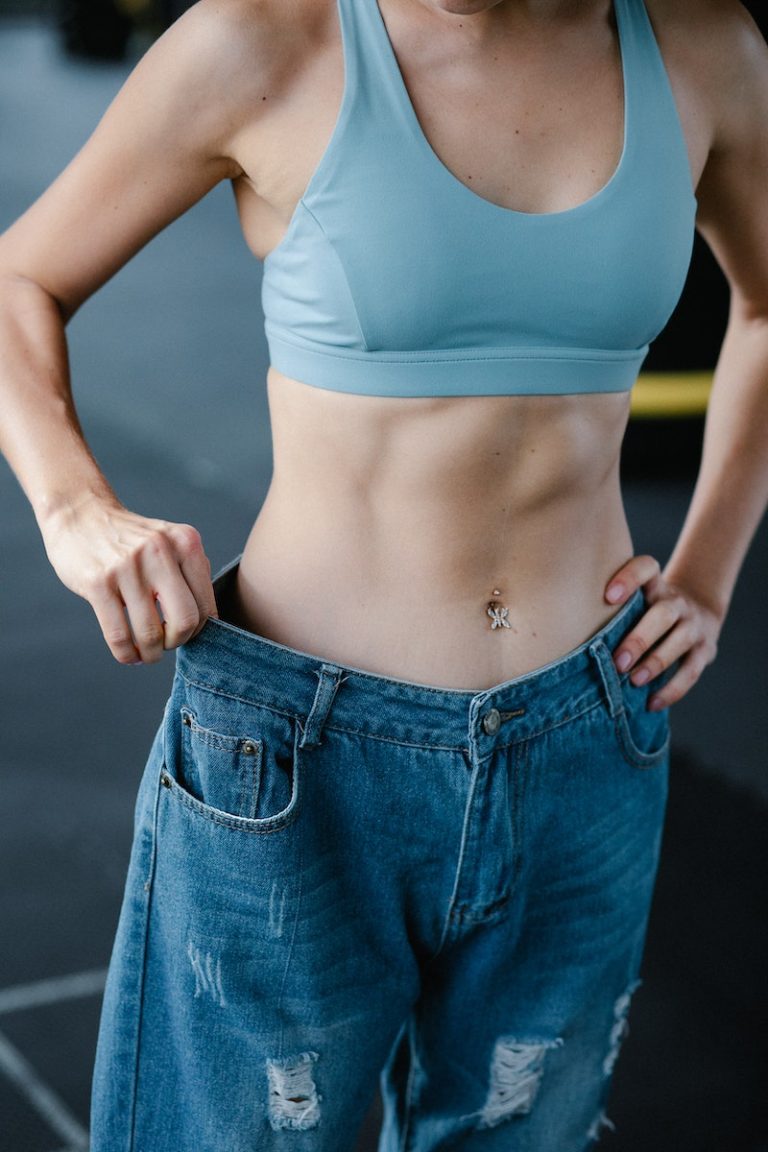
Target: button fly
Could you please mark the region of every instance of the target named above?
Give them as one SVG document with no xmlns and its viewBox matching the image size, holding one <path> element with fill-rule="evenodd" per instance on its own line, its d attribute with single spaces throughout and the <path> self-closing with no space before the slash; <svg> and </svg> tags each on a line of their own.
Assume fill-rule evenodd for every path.
<svg viewBox="0 0 768 1152">
<path fill-rule="evenodd" d="M 500 712 L 496 709 L 492 708 L 484 715 L 482 722 L 482 726 L 485 732 L 490 735 L 494 734 L 499 730 L 501 722 Z"/>
</svg>

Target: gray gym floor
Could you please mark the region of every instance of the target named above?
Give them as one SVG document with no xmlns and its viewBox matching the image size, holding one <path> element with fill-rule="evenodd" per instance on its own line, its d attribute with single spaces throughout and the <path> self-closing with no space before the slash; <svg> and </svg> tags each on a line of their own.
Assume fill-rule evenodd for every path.
<svg viewBox="0 0 768 1152">
<path fill-rule="evenodd" d="M 0 463 L 0 757 L 2 907 L 0 938 L 0 1149 L 4 1152 L 81 1152 L 87 1148 L 89 1086 L 101 995 L 127 866 L 135 792 L 174 672 L 171 653 L 157 666 L 122 667 L 109 655 L 90 606 L 61 586 L 47 559 L 31 508 L 5 462 Z M 766 971 L 768 966 L 765 902 L 768 716 L 768 601 L 765 595 L 768 531 L 763 523 L 742 572 L 717 657 L 691 694 L 673 708 L 674 752 L 668 824 L 643 973 L 608 1112 L 616 1126 L 600 1143 L 621 1152 L 768 1152 Z M 197 525 L 214 569 L 239 551 L 266 492 L 272 466 L 264 379 L 267 363 L 259 298 L 260 268 L 241 240 L 230 187 L 224 184 L 152 242 L 76 314 L 67 331 L 76 400 L 88 441 L 121 499 L 135 511 Z M 40 20 L 0 21 L 0 228 L 6 227 L 53 179 L 87 137 L 132 65 L 76 62 L 60 54 L 53 32 Z M 649 479 L 626 483 L 627 510 L 637 549 L 666 558 L 680 528 L 695 477 L 667 479 L 648 466 Z M 376 1101 L 359 1148 L 375 1148 Z"/>
</svg>

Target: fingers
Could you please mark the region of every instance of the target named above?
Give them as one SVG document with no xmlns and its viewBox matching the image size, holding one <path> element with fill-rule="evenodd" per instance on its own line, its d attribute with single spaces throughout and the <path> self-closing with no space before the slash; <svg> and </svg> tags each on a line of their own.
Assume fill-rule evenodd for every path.
<svg viewBox="0 0 768 1152">
<path fill-rule="evenodd" d="M 680 596 L 673 596 L 656 601 L 650 606 L 634 627 L 622 640 L 614 653 L 614 661 L 619 671 L 625 671 L 633 666 L 686 612 L 686 601 Z M 651 671 L 654 665 L 650 655 L 643 663 Z"/>
<path fill-rule="evenodd" d="M 681 699 L 698 679 L 706 666 L 715 658 L 717 651 L 716 635 L 704 619 L 700 609 L 691 604 L 683 594 L 671 594 L 660 599 L 651 605 L 635 626 L 623 639 L 613 654 L 616 666 L 621 672 L 630 669 L 630 680 L 637 685 L 652 682 L 678 660 L 679 664 L 673 676 L 648 699 L 649 711 L 664 708 Z"/>
<path fill-rule="evenodd" d="M 168 648 L 172 647 L 171 638 L 178 635 L 180 623 L 186 624 L 190 633 L 198 621 L 197 607 L 187 586 L 185 596 L 177 585 L 182 580 L 176 563 L 175 580 L 172 572 L 170 551 L 171 543 L 158 540 L 147 543 L 140 554 L 131 558 L 122 571 L 120 579 L 120 592 L 124 601 L 135 644 L 143 663 L 159 662 L 166 646 L 165 639 L 166 627 L 169 635 Z M 166 623 L 161 619 L 155 593 L 164 605 L 168 605 Z M 194 612 L 194 622 L 190 615 L 190 601 Z"/>
<path fill-rule="evenodd" d="M 123 600 L 117 592 L 105 587 L 103 589 L 97 588 L 90 593 L 89 599 L 110 652 L 118 662 L 126 664 L 137 663 L 141 661 L 140 653 L 133 642 Z"/>
<path fill-rule="evenodd" d="M 698 680 L 707 665 L 710 661 L 703 646 L 698 646 L 690 649 L 686 655 L 681 659 L 679 668 L 660 691 L 651 696 L 648 701 L 648 709 L 655 711 L 673 704 L 683 697 Z"/>
<path fill-rule="evenodd" d="M 657 559 L 650 555 L 643 554 L 632 557 L 617 571 L 608 583 L 605 592 L 606 599 L 613 604 L 628 598 L 640 585 L 647 585 L 649 591 L 653 592 L 656 581 L 660 573 L 660 565 Z"/>
<path fill-rule="evenodd" d="M 88 595 L 111 653 L 119 663 L 155 663 L 161 659 L 164 651 L 172 649 L 189 640 L 203 627 L 208 616 L 219 617 L 211 581 L 211 569 L 198 531 L 190 525 L 161 523 L 161 527 L 149 531 L 108 572 L 103 573 Z"/>
<path fill-rule="evenodd" d="M 193 628 L 192 637 L 200 630 L 209 616 L 219 618 L 218 610 L 211 581 L 211 569 L 210 562 L 204 551 L 199 533 L 193 528 L 191 534 L 188 530 L 191 526 L 175 525 L 175 535 L 176 551 L 180 561 L 181 572 L 196 602 L 198 613 L 198 623 Z"/>
<path fill-rule="evenodd" d="M 138 564 L 128 570 L 123 588 L 137 647 L 144 662 L 155 662 L 161 659 L 163 651 L 173 649 L 188 640 L 201 629 L 209 615 L 217 615 L 211 580 L 210 563 L 203 549 L 199 533 L 191 525 L 171 524 L 164 533 L 148 539 L 138 558 Z"/>
</svg>

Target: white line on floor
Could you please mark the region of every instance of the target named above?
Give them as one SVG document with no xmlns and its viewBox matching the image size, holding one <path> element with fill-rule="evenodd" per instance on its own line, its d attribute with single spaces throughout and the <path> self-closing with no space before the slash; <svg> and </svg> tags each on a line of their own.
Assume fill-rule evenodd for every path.
<svg viewBox="0 0 768 1152">
<path fill-rule="evenodd" d="M 58 1002 L 72 998 L 94 995 L 103 991 L 107 970 L 103 968 L 80 972 L 61 977 L 50 978 L 0 989 L 0 1014 Z"/>
<path fill-rule="evenodd" d="M 25 1058 L 1 1032 L 0 1035 L 0 1069 L 17 1087 L 58 1136 L 67 1141 L 71 1152 L 88 1152 L 89 1134 L 71 1113 L 66 1105 L 60 1098 L 41 1078 Z"/>
</svg>

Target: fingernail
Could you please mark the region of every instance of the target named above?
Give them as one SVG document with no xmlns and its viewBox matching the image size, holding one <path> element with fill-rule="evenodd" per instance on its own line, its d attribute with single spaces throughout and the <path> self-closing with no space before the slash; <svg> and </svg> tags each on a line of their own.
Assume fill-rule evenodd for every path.
<svg viewBox="0 0 768 1152">
<path fill-rule="evenodd" d="M 622 596 L 625 590 L 623 585 L 620 583 L 614 583 L 608 586 L 606 593 L 607 599 L 611 601 L 616 601 Z"/>
<path fill-rule="evenodd" d="M 129 662 L 129 666 L 133 666 L 143 664 L 143 660 L 139 659 Z"/>
<path fill-rule="evenodd" d="M 617 656 L 616 665 L 619 671 L 625 671 L 630 665 L 632 658 L 631 653 L 624 651 Z"/>
<path fill-rule="evenodd" d="M 643 684 L 648 680 L 649 676 L 649 671 L 646 669 L 640 669 L 633 677 L 634 683 L 638 684 Z"/>
</svg>

